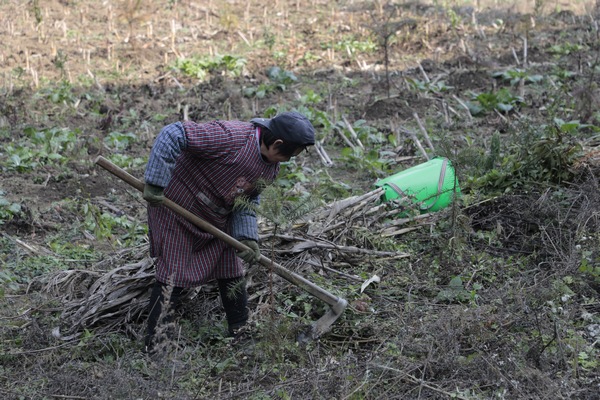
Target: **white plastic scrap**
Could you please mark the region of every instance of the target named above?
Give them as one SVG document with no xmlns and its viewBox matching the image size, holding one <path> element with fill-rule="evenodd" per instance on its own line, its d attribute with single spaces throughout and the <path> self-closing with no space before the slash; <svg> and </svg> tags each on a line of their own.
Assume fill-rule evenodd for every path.
<svg viewBox="0 0 600 400">
<path fill-rule="evenodd" d="M 380 277 L 377 275 L 373 275 L 373 276 L 364 282 L 361 286 L 361 291 L 359 292 L 363 293 L 366 288 L 372 283 L 374 282 L 379 283 L 380 281 Z"/>
</svg>

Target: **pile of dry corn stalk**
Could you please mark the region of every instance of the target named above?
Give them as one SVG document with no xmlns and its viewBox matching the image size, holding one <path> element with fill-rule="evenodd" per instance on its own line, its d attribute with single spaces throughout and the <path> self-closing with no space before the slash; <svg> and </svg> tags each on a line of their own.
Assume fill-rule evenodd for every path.
<svg viewBox="0 0 600 400">
<path fill-rule="evenodd" d="M 428 215 L 419 215 L 414 218 L 390 218 L 398 214 L 398 205 L 391 202 L 381 204 L 380 199 L 383 189 L 377 189 L 365 194 L 334 202 L 316 210 L 284 234 L 274 233 L 266 224 L 260 223 L 259 227 L 264 251 L 271 259 L 289 265 L 290 269 L 301 270 L 306 273 L 316 269 L 329 273 L 336 273 L 351 279 L 361 279 L 352 274 L 352 266 L 362 262 L 367 257 L 375 257 L 379 259 L 393 259 L 407 257 L 405 253 L 376 249 L 370 241 L 364 241 L 366 231 L 370 237 L 391 237 L 420 228 Z M 66 340 L 94 325 L 100 329 L 126 329 L 130 322 L 137 321 L 144 312 L 148 301 L 150 287 L 153 281 L 153 265 L 147 246 L 125 249 L 86 270 L 75 269 L 58 272 L 43 278 L 44 290 L 62 301 L 62 316 L 64 332 L 55 332 L 55 336 Z M 249 278 L 249 285 L 265 285 L 264 281 L 253 283 Z M 264 292 L 263 288 L 253 286 L 254 292 Z M 364 232 L 360 236 L 355 232 Z"/>
</svg>

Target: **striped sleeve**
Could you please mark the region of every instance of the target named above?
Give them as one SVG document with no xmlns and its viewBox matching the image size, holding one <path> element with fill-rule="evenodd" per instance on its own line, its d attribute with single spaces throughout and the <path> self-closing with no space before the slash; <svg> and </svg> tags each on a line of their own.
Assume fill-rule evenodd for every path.
<svg viewBox="0 0 600 400">
<path fill-rule="evenodd" d="M 168 186 L 175 164 L 176 159 L 187 146 L 187 142 L 184 128 L 180 121 L 166 126 L 161 130 L 154 143 L 145 172 L 144 181 L 163 188 Z"/>
<path fill-rule="evenodd" d="M 256 214 L 250 206 L 238 209 L 234 209 L 230 217 L 231 236 L 238 240 L 251 239 L 257 241 L 259 240 Z M 258 206 L 260 200 L 258 196 L 250 198 L 250 202 L 255 206 Z"/>
</svg>

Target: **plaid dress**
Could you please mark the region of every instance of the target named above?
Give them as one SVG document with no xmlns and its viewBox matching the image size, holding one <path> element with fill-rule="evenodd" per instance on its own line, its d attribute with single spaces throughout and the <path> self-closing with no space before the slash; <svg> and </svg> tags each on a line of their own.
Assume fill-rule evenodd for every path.
<svg viewBox="0 0 600 400">
<path fill-rule="evenodd" d="M 232 210 L 236 197 L 242 195 L 249 196 L 251 201 L 258 203 L 258 193 L 254 185 L 259 180 L 269 183 L 275 179 L 279 170 L 279 164 L 269 164 L 262 160 L 258 132 L 252 123 L 236 121 L 214 121 L 209 123 L 179 122 L 166 126 L 158 136 L 152 150 L 145 175 L 146 182 L 165 188 L 165 196 L 216 227 L 239 240 L 246 239 L 258 240 L 256 217 L 250 210 Z M 148 206 L 148 219 L 151 256 L 156 257 L 156 279 L 163 283 L 169 283 L 179 287 L 194 287 L 213 279 L 232 278 L 242 276 L 244 272 L 242 262 L 235 254 L 235 250 L 213 236 L 205 232 L 164 206 L 153 207 Z"/>
</svg>

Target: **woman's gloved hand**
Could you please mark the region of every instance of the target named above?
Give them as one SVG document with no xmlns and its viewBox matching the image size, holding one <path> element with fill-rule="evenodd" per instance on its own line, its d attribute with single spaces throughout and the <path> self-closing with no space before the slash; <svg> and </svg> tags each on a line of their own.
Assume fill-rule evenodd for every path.
<svg viewBox="0 0 600 400">
<path fill-rule="evenodd" d="M 261 255 L 258 243 L 254 240 L 246 239 L 248 240 L 241 240 L 240 242 L 250 248 L 248 250 L 242 251 L 237 250 L 235 254 L 249 264 L 256 262 L 261 259 Z"/>
<path fill-rule="evenodd" d="M 143 198 L 152 206 L 159 206 L 163 203 L 164 199 L 164 188 L 149 183 L 145 183 L 144 188 L 143 194 Z"/>
</svg>

